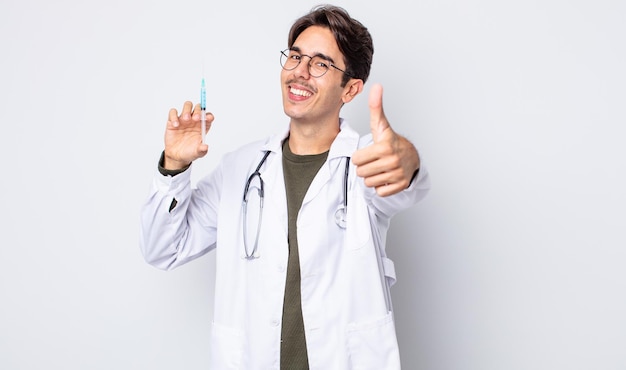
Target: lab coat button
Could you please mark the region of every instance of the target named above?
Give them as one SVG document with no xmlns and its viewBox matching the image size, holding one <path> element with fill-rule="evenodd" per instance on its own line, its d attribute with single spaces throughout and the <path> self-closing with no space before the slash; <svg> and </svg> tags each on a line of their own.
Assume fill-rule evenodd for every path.
<svg viewBox="0 0 626 370">
<path fill-rule="evenodd" d="M 280 324 L 279 320 L 274 319 L 274 320 L 271 321 L 271 325 L 275 327 L 276 327 Z"/>
<path fill-rule="evenodd" d="M 285 266 L 283 265 L 278 265 L 277 268 L 279 272 L 284 272 L 285 270 Z"/>
</svg>

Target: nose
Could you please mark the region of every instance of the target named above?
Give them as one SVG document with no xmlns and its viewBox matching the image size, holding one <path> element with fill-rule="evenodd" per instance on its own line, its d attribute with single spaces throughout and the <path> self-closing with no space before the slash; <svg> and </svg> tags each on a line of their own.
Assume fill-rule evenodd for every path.
<svg viewBox="0 0 626 370">
<path fill-rule="evenodd" d="M 308 79 L 310 76 L 310 65 L 312 58 L 307 55 L 302 55 L 300 62 L 296 68 L 294 70 L 294 74 L 299 77 L 304 77 L 302 78 Z M 305 57 L 309 58 L 305 63 Z"/>
</svg>

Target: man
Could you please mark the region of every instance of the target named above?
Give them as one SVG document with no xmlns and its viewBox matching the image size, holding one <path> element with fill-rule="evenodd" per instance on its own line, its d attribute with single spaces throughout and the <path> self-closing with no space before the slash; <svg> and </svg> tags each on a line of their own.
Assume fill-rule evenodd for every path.
<svg viewBox="0 0 626 370">
<path fill-rule="evenodd" d="M 284 110 L 290 120 L 286 132 L 246 145 L 224 157 L 218 166 L 192 190 L 190 183 L 190 163 L 208 153 L 208 146 L 201 141 L 201 108 L 187 101 L 180 112 L 170 109 L 165 136 L 165 147 L 151 193 L 142 210 L 141 248 L 146 260 L 158 268 L 173 269 L 216 248 L 216 280 L 214 318 L 211 339 L 211 362 L 214 369 L 395 369 L 400 367 L 389 289 L 394 279 L 393 263 L 385 256 L 384 244 L 390 219 L 396 213 L 418 202 L 429 189 L 427 174 L 413 145 L 392 130 L 382 110 L 382 88 L 376 85 L 370 91 L 371 135 L 361 138 L 340 116 L 341 107 L 362 92 L 370 70 L 373 52 L 372 40 L 368 30 L 341 8 L 323 5 L 297 20 L 291 28 L 287 49 L 282 52 L 281 84 Z M 206 117 L 208 128 L 215 118 L 209 112 Z"/>
</svg>

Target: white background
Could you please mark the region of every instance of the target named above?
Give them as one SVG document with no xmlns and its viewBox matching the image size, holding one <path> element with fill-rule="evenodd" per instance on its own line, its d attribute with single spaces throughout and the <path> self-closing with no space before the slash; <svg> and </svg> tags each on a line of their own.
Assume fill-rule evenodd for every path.
<svg viewBox="0 0 626 370">
<path fill-rule="evenodd" d="M 626 369 L 626 156 L 624 126 L 626 122 L 626 4 L 621 1 L 529 0 L 525 1 L 455 0 L 399 1 L 347 0 L 336 2 L 369 27 L 376 45 L 371 81 L 384 84 L 384 108 L 394 128 L 415 142 L 431 172 L 433 190 L 420 205 L 395 217 L 388 241 L 388 252 L 395 261 L 399 281 L 392 290 L 404 368 L 429 370 Z M 200 77 L 206 76 L 208 107 L 217 117 L 210 135 L 210 154 L 194 166 L 194 181 L 211 169 L 224 152 L 282 128 L 287 122 L 282 112 L 279 87 L 279 51 L 285 47 L 289 25 L 317 3 L 308 1 L 153 1 L 3 0 L 0 6 L 0 158 L 3 162 L 0 186 L 0 369 L 108 369 L 206 369 L 213 286 L 213 254 L 171 272 L 161 272 L 144 263 L 138 249 L 138 216 L 162 147 L 163 130 L 168 109 L 199 98 Z M 344 108 L 343 115 L 364 134 L 368 129 L 367 93 Z"/>
</svg>

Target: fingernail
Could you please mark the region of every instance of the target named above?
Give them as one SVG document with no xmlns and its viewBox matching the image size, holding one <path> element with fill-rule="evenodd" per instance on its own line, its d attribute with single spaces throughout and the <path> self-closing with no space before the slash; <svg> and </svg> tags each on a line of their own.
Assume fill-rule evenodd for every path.
<svg viewBox="0 0 626 370">
<path fill-rule="evenodd" d="M 173 121 L 172 124 L 173 127 L 178 127 L 179 123 L 178 121 Z"/>
</svg>

